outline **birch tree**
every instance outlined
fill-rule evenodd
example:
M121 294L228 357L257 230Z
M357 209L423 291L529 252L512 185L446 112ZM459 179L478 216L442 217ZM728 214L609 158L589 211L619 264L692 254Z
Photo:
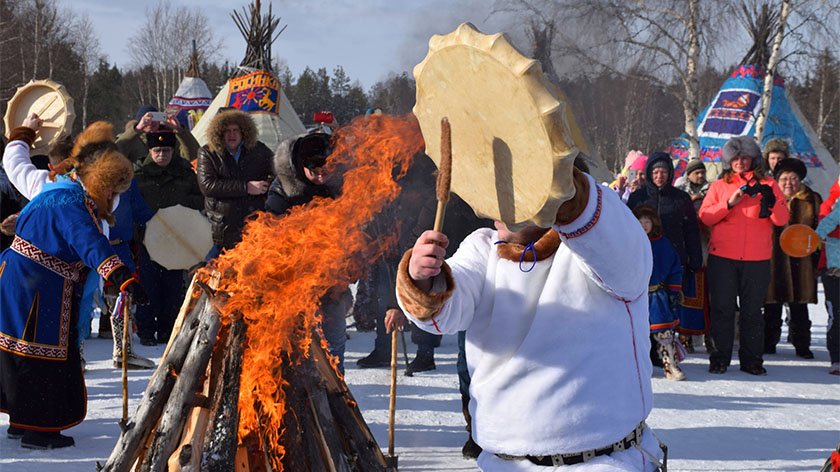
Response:
M679 100L683 111L683 127L689 142L689 158L699 158L699 141L696 121L700 108L697 93L697 79L701 64L713 54L714 44L705 34L715 10L714 5L698 0L565 0L559 1L537 0L505 0L497 2L498 11L519 9L533 18L530 36L538 39L540 34L557 38L551 40L551 49L560 55L570 57L594 71L603 70L636 80L641 80L654 84Z
M79 55L82 75L82 93L81 106L82 128L86 128L88 123L88 97L92 75L97 71L100 62L103 58L100 48L100 44L96 35L96 31L87 13L79 17L74 25L75 47L75 51Z
M771 53L767 65L762 90L762 105L755 122L755 132L754 137L757 143L761 146L763 142L764 129L772 101L772 93L774 76L776 75L776 68L779 62L781 54L781 46L784 35L784 31L791 8L791 0L783 0L781 5L772 45Z

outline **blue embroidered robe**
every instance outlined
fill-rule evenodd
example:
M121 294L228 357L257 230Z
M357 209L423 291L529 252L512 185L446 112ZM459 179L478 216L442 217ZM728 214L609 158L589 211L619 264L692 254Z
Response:
M67 356L72 300L74 284L79 281L79 269L85 265L97 271L102 277L107 278L114 269L123 264L101 231L95 211L95 205L78 183L64 181L44 185L43 189L21 212L16 225L16 244L0 253L0 349L23 356L54 360L65 360Z
M671 309L668 292L681 291L682 268L678 254L669 240L661 235L650 240L653 257L653 267L649 284L649 303L650 331L655 332L673 329L679 325L679 313Z

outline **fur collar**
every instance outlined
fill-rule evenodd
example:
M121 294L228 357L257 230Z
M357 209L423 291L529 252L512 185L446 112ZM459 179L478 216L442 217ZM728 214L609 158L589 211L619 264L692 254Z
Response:
M515 262L525 261L530 262L534 261L534 256L536 253L536 260L540 261L551 257L559 247L561 243L558 233L552 229L549 230L533 244L534 251L525 251L526 247L520 244L503 242L495 245L500 258Z
M301 173L302 172L293 161L292 156L292 149L296 141L302 136L302 134L284 140L279 146L273 157L272 165L274 172L283 191L287 197L295 197L303 194L308 185Z

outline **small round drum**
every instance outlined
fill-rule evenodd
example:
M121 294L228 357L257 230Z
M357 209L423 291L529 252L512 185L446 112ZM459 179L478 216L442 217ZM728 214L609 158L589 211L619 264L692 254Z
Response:
M792 224L782 232L779 239L781 250L790 256L798 258L805 257L815 252L819 245L820 239L816 231L809 226L802 224Z
M17 89L16 93L8 102L4 121L7 139L12 129L21 126L24 119L33 113L37 114L43 123L34 143L34 148L31 152L32 155L47 154L50 145L57 141L61 136L70 134L75 117L73 102L63 85L47 79L43 80L32 81Z
M199 211L179 205L160 209L147 224L144 240L144 244L152 260L169 270L178 270L187 269L204 260L206 255L213 245L211 227L210 223Z
M512 45L504 34L484 35L469 23L464 23L453 32L444 36L436 35L430 39L428 55L413 71L417 86L416 104L413 111L419 122L426 146L425 152L440 166L441 119L446 117L451 125L452 160L451 189L467 202L478 215L501 221L515 231L526 225L550 226L554 222L559 205L574 196L573 161L578 153L566 117L566 102L555 93L556 89L544 76L539 62L524 56Z

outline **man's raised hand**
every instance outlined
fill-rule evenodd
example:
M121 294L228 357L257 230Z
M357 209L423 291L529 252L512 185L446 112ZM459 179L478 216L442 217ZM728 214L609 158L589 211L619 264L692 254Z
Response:
M440 273L445 253L445 249L449 243L448 239L445 234L431 230L426 230L417 240L413 248L408 267L410 277L416 282L428 280L428 287L420 287L428 290L431 286L431 279Z
M39 118L37 114L33 113L22 121L21 126L29 128L37 132L40 128L43 123L43 120Z

